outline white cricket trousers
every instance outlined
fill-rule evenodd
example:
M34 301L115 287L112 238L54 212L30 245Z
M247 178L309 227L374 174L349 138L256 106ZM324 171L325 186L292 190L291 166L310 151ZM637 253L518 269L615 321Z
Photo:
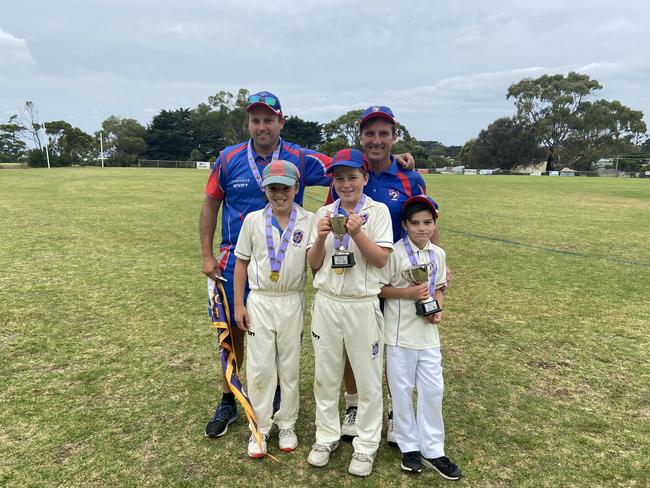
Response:
M246 356L246 374L249 397L256 415L259 429L264 434L268 434L274 422L281 429L293 427L298 417L299 403L299 368L301 343L304 320L305 297L303 292L274 293L251 290L247 299L246 306L251 324L247 339ZM280 408L272 420L273 400L279 378L282 398Z
M402 453L414 451L420 451L425 458L430 459L444 456L444 427L442 413L442 404L444 388L441 359L441 351L439 347L419 350L387 345L386 349L387 371L387 378L392 398L393 408L394 431L397 443ZM413 404L413 389L417 388L417 416L414 415Z
M337 441L341 438L339 411L340 388L344 367L346 350L356 380L358 393L358 410L356 420L357 436L353 441L354 451L371 455L377 451L381 437L382 417L383 319L377 297L363 298L349 298L335 297L318 291L314 299L312 314L312 341L314 349L315 367L314 390L316 405L316 442L323 444Z

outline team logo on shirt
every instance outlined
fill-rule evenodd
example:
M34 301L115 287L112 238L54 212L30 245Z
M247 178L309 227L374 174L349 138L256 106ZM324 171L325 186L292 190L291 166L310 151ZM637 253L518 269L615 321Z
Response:
M233 180L232 185L235 188L243 188L248 187L250 180L249 178L240 178Z
M379 357L380 348L379 341L376 341L371 345L372 359L375 359Z
M364 225L368 222L369 216L368 212L363 214L360 214L360 218L361 218L362 225Z
M392 201L397 201L399 197L399 193L397 190L393 189L389 189L388 191L389 197Z
M295 230L293 233L292 239L293 243L297 245L297 244L301 243L304 237L304 232L301 230Z

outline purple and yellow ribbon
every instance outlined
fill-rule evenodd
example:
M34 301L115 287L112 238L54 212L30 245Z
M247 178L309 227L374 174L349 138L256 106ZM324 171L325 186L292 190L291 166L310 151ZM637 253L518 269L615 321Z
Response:
M262 437L258 427L256 416L252 405L243 387L239 378L239 369L233 346L232 339L230 319L230 311L225 291L221 282L216 280L212 295L212 299L211 316L213 327L217 329L219 341L221 348L221 357L222 367L229 385L230 389L243 408L251 427L252 433L261 449L262 449Z

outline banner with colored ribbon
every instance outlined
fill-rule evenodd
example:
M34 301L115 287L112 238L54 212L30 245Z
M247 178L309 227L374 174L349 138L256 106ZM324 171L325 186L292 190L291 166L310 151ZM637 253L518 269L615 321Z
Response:
M242 386L239 376L239 369L234 351L231 332L230 315L229 307L225 291L221 282L216 280L212 295L211 317L213 326L217 329L219 341L221 348L221 357L222 367L231 390L243 408L252 429L252 433L261 449L262 449L262 438L258 426L255 413L248 397Z

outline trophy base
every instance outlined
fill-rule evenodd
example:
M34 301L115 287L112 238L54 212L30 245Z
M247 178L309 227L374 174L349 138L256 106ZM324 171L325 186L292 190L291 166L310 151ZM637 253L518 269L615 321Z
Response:
M352 267L356 264L353 253L348 253L344 254L334 254L332 257L332 268L336 269L341 268L348 268Z
M426 317L441 311L442 310L439 305L437 300L433 299L423 302L416 302L416 315Z

